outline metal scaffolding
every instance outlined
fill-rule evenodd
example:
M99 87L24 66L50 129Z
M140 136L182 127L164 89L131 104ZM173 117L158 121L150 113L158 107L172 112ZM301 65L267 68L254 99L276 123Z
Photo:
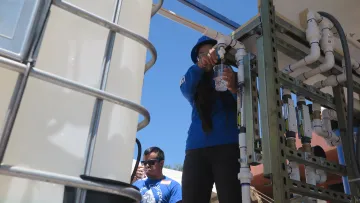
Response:
M345 138L346 120L346 106L343 86L333 87L334 96L324 93L289 76L279 71L277 61L277 50L298 61L309 53L308 42L307 44L305 33L284 20L276 14L272 0L261 0L260 14L249 23L233 32L233 38L242 41L256 35L256 46L257 52L256 57L249 56L245 58L245 87L246 101L249 106L246 113L247 127L247 143L249 164L254 165L262 163L264 167L264 176L270 179L272 184L274 202L279 203L291 202L291 194L293 193L333 202L359 202L359 190L354 183L350 183L352 196L290 179L287 169L287 160L294 161L341 176L347 176L351 179L355 177L352 168L328 161L323 158L308 154L302 151L293 150L285 145L284 120L282 116L282 109L280 88L286 87L296 94L301 95L310 101L318 103L325 107L336 110L338 117L342 140L345 147L349 145ZM333 69L332 75L340 72L341 65L337 63ZM350 151L344 148L345 161L349 163ZM318 61L309 67L316 67L325 59L321 56ZM359 93L359 84L354 81L354 92ZM341 61L342 57L335 52L335 58ZM258 111L260 111L261 125L259 124ZM259 127L262 136L260 145ZM259 99L260 105L260 110L257 105ZM233 56L227 56L230 61ZM259 93L259 98L257 96L257 88ZM258 86L255 82L258 78Z

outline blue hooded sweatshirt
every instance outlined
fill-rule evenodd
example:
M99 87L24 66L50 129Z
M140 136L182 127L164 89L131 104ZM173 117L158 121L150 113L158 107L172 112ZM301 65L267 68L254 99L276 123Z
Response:
M186 150L202 148L226 144L233 144L238 143L238 137L239 131L237 127L237 120L236 109L233 113L226 110L222 101L221 98L217 97L213 104L212 113L212 119L213 127L211 132L205 133L202 128L202 122L199 116L198 111L196 107L194 98L198 84L202 77L204 70L196 65L192 65L188 70L181 80L180 85L181 91L185 98L189 101L192 108L191 120L191 124L188 133L188 137L186 143ZM207 43L213 44L215 41L206 37L202 37L195 46L192 52L192 59L195 64L196 62L196 50L198 46ZM235 102L236 100L236 94L232 94ZM215 86L215 82L213 81L212 85Z

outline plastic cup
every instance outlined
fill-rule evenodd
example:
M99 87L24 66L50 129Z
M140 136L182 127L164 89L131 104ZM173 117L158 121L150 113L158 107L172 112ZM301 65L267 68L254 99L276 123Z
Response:
M227 65L221 64L217 65L216 64L213 68L214 72L215 90L217 91L221 91L222 92L227 90L227 80L226 82L223 78L223 73L225 68L231 68Z

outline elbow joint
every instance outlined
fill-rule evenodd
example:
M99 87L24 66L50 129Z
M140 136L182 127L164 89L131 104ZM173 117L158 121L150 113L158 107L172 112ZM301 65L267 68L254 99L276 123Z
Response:
M316 61L317 61L320 56L320 48L318 43L313 43L311 46L311 51L309 55L305 57L306 65L308 65Z

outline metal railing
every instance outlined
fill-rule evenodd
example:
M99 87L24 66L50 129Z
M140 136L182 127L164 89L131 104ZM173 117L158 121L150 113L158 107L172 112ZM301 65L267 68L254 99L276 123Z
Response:
M102 104L104 100L130 109L141 114L144 118L137 126L138 131L142 129L148 125L150 121L150 114L144 107L131 101L112 94L105 91L110 62L112 55L112 50L116 33L122 35L140 43L148 49L152 57L146 64L145 68L145 72L151 68L155 63L157 58L157 53L155 47L145 38L127 29L116 24L121 4L121 0L117 1L112 23L105 19L62 0L52 0L51 4L82 18L109 29L109 35L107 41L102 68L103 72L99 89L88 86L42 70L35 68L32 62L23 63L4 57L0 56L0 67L13 71L18 72L19 74L8 109L0 136L0 163L2 163L11 133L24 92L29 77L33 77L41 80L50 83L95 97L96 100L93 111L93 117L91 121L84 168L85 174L89 174L90 169L88 163L91 163L95 145L93 144L96 137L97 131L93 131L93 126L99 123ZM74 177L60 174L14 166L2 164L0 166L0 174L10 176L58 184L87 190L91 190L114 194L132 198L137 201L141 201L141 196L137 190L131 187L111 185L112 184L98 183L84 180L78 177ZM34 50L39 49L41 38L45 29L43 29L35 41L34 45L30 49ZM164 0L159 0L158 4L153 6L151 16L155 15L157 11L161 8Z

